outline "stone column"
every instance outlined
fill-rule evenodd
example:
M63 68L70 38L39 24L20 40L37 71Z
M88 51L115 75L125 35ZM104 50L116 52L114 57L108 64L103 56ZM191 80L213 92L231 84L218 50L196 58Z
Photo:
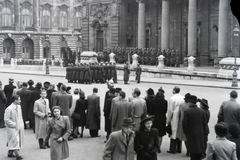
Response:
M189 5L188 22L188 56L196 56L197 46L197 0L189 0Z
M145 48L146 44L146 24L145 9L145 2L142 0L138 0L139 5L138 14L138 48Z
M19 0L15 0L14 3L14 21L17 32L18 31L20 30L20 9Z
M228 40L228 11L229 1L225 0L220 0L219 3L219 19L218 42L218 58L222 58L227 56L227 50Z
M38 18L40 18L39 11L40 6L39 5L39 0L33 0L33 27L37 30L39 30L40 23L40 19Z
M169 49L169 0L162 0L162 27L161 32L162 30L161 37L161 49L164 50Z

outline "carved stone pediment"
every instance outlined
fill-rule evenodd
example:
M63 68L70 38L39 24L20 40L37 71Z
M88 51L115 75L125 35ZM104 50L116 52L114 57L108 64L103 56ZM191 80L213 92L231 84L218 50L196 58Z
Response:
M100 20L104 20L107 16L111 15L110 6L111 8L110 4L106 4L98 3L99 4L95 4L91 5L91 16Z

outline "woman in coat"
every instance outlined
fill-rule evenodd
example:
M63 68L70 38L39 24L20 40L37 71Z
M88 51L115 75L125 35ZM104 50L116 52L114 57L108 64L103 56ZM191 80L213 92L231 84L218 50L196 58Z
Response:
M74 112L75 114L79 114L80 115L80 119L73 118L73 131L75 131L80 125L81 127L81 132L80 137L83 137L83 134L84 128L86 124L86 114L87 104L87 100L85 98L85 94L81 89L79 93L80 97L80 98L77 100L76 105Z
M165 134L166 136L166 115L168 103L166 99L165 101L164 94L159 92L158 92L155 97L155 99L154 103L152 107L152 112L155 117L155 120L153 122L153 128L156 128L158 130L159 142L159 150L161 147L162 142L162 138ZM161 152L161 150L158 151Z
M151 115L152 115L152 109L155 99L154 90L151 88L150 88L146 91L147 95L145 98L146 103L147 107L147 113Z
M137 155L137 160L157 160L157 153L159 150L159 144L158 133L157 129L153 128L152 129L153 120L154 116L150 116L150 115L143 113L141 116L141 121L139 130L137 130L135 134L136 134L134 141L134 150L136 151Z
M54 106L52 109L53 114L51 115L53 116L52 118L48 120L48 134L45 139L45 143L49 142L48 141L48 137L50 137L50 146L51 144L50 150L51 160L60 160L65 159L69 157L68 138L70 136L71 132L70 121L68 116L62 116L62 111L60 107L58 106Z

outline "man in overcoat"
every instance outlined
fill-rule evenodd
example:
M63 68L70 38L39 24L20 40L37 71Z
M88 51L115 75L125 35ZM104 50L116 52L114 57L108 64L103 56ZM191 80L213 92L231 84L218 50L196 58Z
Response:
M55 106L56 106L56 96L61 93L60 88L63 83L59 82L57 85L57 92L53 92L51 96L50 106L51 108Z
M141 91L137 88L135 88L132 94L133 96L133 100L131 102L132 113L131 114L132 118L135 123L135 129L138 130L140 126L141 119L141 115L144 113L147 113L147 108L146 101L142 98L140 97Z
M26 121L30 120L28 119L29 109L30 105L29 100L28 98L31 93L31 91L27 89L27 85L28 86L26 82L23 82L22 89L19 91L17 91L17 95L19 95L21 99L22 117L23 115L24 124L24 128L28 127L26 125Z
M107 133L106 137L106 141L105 142L109 139L109 134L110 136L112 128L111 125L111 121L109 117L110 116L111 106L112 100L114 97L115 90L114 88L110 88L109 91L108 91L105 93L109 95L104 97L106 98L105 100L103 112L104 112L105 122L105 132Z
M136 79L137 83L140 83L141 74L142 72L142 68L141 68L139 63L137 64L136 73Z
M180 93L180 88L176 86L173 89L173 94L174 94L170 99L168 105L169 103L167 114L167 123L168 125L171 124L171 128L172 132L170 139L170 149L166 152L171 153L177 153L175 152L181 153L181 148L182 144L180 140L176 137L177 133L179 118L179 109L180 105L184 103L184 97L178 93Z
M122 91L121 91L119 95L119 97L120 97L118 102L116 102L115 111L113 112L112 121L111 119L113 131L116 131L121 130L121 125L124 118L128 118L131 117L131 106L130 102L127 101L126 97L126 93Z
M192 95L191 94L188 98L188 103L190 103L189 108L184 113L184 117L182 122L183 130L186 136L187 139L188 149L189 154L190 152L191 160L201 160L202 158L202 154L205 153L204 140L204 136L206 132L207 122L207 120L204 111L196 105L196 104L198 100L196 96Z
M124 75L124 79L123 77L124 83L124 84L128 84L130 72L129 66L127 61L123 69Z
M93 94L88 96L87 99L88 102L87 113L86 128L90 130L90 133L91 137L99 137L98 131L100 130L100 121L101 117L100 104L100 97L96 94L98 93L98 89L97 88L93 88Z
M134 124L131 118L125 118L124 120L123 118L122 128L121 130L114 132L111 133L110 137L105 146L105 148L103 152L103 155L102 160L133 160L134 158L134 141L135 133L131 130L133 130L133 126Z
M4 116L4 120L6 124L7 134L7 145L9 150L8 151L8 157L16 157L16 160L20 160L23 159L19 154L18 150L19 151L22 148L24 140L24 126L23 121L21 108L20 104L21 100L19 95L14 95L13 98L14 102L9 106L6 108Z
M6 106L8 107L12 102L12 97L13 91L16 87L14 84L13 86L14 80L15 79L9 78L9 84L4 86L4 92L6 96L7 100Z
M46 100L46 94L47 96L46 90L41 90L41 95L40 93L41 98L35 101L34 106L34 111L33 111L35 115L35 135L37 140L38 138L39 144L40 149L45 149L48 147L44 145L44 141L43 141L47 134L47 127L48 115L52 113L51 112L49 106L49 102L47 98Z
M60 93L56 95L56 105L59 106L61 107L59 108L61 108L63 112L62 115L64 115L69 116L69 120L70 118L70 109L72 106L72 95L67 93L66 91L67 89L66 85L62 84L64 85L61 85L60 91L61 91Z
M7 100L6 96L3 90L2 89L2 81L0 81L0 128L4 128L5 127L4 118L4 112L6 108L6 104Z
M32 128L34 133L35 133L35 116L33 112L34 105L35 101L39 99L40 97L42 85L42 83L38 82L35 87L35 90L31 92L28 98L28 100L30 104L29 108L28 117L30 120L30 128Z
M240 126L240 105L236 100L238 96L238 92L234 90L230 92L230 99L229 101L225 101L221 104L218 115L218 123L220 122L224 122L228 125L231 125L229 124L234 123Z

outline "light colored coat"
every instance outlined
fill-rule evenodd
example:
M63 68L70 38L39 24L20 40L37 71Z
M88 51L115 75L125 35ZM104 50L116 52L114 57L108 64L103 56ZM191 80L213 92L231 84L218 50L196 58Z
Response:
M131 106L129 102L125 99L122 99L117 102L116 101L115 111L113 112L112 121L112 125L113 131L117 131L122 129L121 128L122 122L124 118L127 118L131 117Z
M228 140L224 137L217 137L216 140L212 141L213 142L208 142L207 147L207 153L206 160L212 160L213 158L214 153L215 155L215 159L218 160L237 160L236 151L236 145L235 143Z
M60 116L60 118L59 119L53 118L49 119L48 122L48 134L46 137L49 137L50 135L50 141L51 149L50 147L51 156L51 160L60 160L68 158L69 156L68 137L70 136L71 132L71 130L69 118L68 116ZM61 137L63 138L63 141L61 142L56 141ZM49 140L46 138L45 141Z
M44 101L41 97L39 100L35 101L34 105L34 109L33 111L35 115L35 133L36 139L45 138L45 137L47 133L47 123L48 117L44 117L46 114L47 116L49 112L50 114L49 104L49 100L47 99L46 98L44 103Z
M184 103L184 97L179 94L174 94L170 99L168 105L169 103L167 114L167 124L171 123L172 132L171 137L172 139L176 139L177 132L179 119L179 106Z
M130 136L129 142L127 145L126 137L121 129L120 131L112 132L110 135L110 137L105 146L105 148L103 152L103 155L102 160L134 160L134 139L135 135L133 131Z
M135 123L135 129L137 129L138 131L140 124L141 120L141 116L143 113L147 113L147 107L146 102L143 98L138 97L134 98L131 102L132 110L132 115L131 113L132 118Z
M10 150L14 150L19 149L23 146L24 138L24 127L22 114L21 107L20 105L16 105L12 103L10 106L9 105L5 111L4 118L5 124L6 122L7 138L7 145L9 149Z

